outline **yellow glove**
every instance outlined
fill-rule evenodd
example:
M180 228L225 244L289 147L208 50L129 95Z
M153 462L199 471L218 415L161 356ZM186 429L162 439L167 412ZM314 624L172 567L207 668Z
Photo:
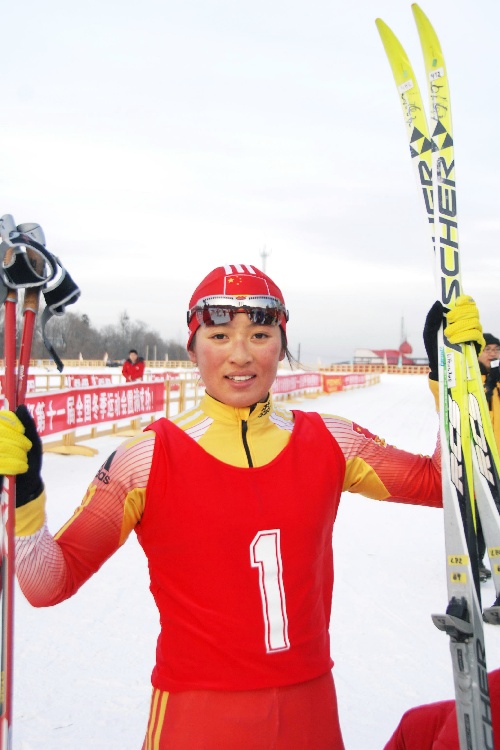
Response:
M480 322L478 309L472 297L465 295L460 295L456 300L455 306L446 314L446 319L447 325L444 330L444 334L450 343L454 344L469 343L474 342L478 354L484 348L485 344L482 327Z
M32 446L32 442L24 435L25 428L14 412L4 410L0 410L0 475L16 475L25 473L28 469L28 461L27 456L28 452Z

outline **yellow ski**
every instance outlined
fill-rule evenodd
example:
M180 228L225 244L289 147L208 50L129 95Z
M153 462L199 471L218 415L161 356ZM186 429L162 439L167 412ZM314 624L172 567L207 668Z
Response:
M480 495L481 519L488 517L492 553L500 542L500 520L492 495L493 488L498 485L498 459L485 399L474 345L456 346L447 341L441 328L439 339L440 427L442 453L443 499L446 548L447 582L449 602L445 615L433 615L433 622L449 635L456 695L460 747L464 750L486 750L493 747L477 559L475 494ZM431 24L420 8L415 3L412 8L420 38L426 71L429 114L427 118L415 75L404 49L388 26L378 18L376 24L389 60L399 95L418 186L422 193L425 212L431 234L438 300L450 310L462 290L460 272L455 171L449 84L444 58L439 41ZM496 606L489 610L495 618Z

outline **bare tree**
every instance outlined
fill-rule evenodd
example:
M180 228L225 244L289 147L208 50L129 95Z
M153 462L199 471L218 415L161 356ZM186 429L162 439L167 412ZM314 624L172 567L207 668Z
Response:
M62 359L76 359L81 354L84 359L102 359L107 352L109 361L122 361L127 357L131 347L137 349L140 355L145 357L147 352L149 358L180 360L187 359L187 352L183 345L170 339L166 339L158 332L151 329L142 321L132 321L126 311L121 313L116 325L107 325L100 329L95 328L86 314L78 315L67 310L64 315L51 318L46 327L45 335ZM47 352L43 344L40 326L38 320L32 351L32 358L39 359L47 358ZM3 308L0 312L0 343L3 348Z

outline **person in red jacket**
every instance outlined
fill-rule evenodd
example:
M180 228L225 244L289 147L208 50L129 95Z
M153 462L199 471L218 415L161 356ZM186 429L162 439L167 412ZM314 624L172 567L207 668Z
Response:
M145 363L143 358L139 356L137 350L131 349L128 357L123 364L122 370L122 374L125 378L127 382L131 382L143 379Z
M383 750L460 750L455 700L447 700L423 705L410 709L405 713L390 740L385 746ZM500 737L500 668L489 673L488 677L491 706L491 712L494 737Z
M16 485L16 571L20 587L32 606L47 607L71 597L135 531L147 558L153 596L161 616L149 717L143 750L343 750L330 651L329 629L334 575L332 541L333 527L342 493L358 493L379 500L442 508L439 440L432 456L413 454L389 445L361 425L340 416L289 409L273 401L271 391L280 361L287 357L288 312L281 289L266 274L251 265L216 267L194 290L187 311L189 357L199 370L206 392L200 403L169 420L161 418L116 448L93 479L79 508L55 536L45 522L45 495L41 474L41 451L34 423L23 410L0 412L0 473L19 474ZM477 341L484 345L476 305L462 296L447 317L446 335L451 342Z

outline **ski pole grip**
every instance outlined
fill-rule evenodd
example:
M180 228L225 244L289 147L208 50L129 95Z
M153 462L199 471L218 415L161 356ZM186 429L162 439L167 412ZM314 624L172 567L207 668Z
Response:
M34 240L38 243L45 246L45 235L40 225L36 223L22 223L17 226L17 230L21 233L26 235ZM36 314L38 312L40 295L40 287L27 287L24 293L23 312L30 310ZM43 273L45 263L42 257L28 245L26 245L26 254L31 265L36 274L41 277Z
M16 289L10 288L9 287L5 300L10 302L17 303L18 294ZM4 267L11 263L14 255L14 248L8 247L5 253L4 259L3 263Z
M2 239L8 242L10 238L11 233L17 233L17 228L13 216L10 214L5 214L0 217L0 235ZM3 262L4 267L9 265L13 261L14 251L12 247L11 247L6 250ZM6 296L6 300L13 302L17 302L17 291L10 289Z

